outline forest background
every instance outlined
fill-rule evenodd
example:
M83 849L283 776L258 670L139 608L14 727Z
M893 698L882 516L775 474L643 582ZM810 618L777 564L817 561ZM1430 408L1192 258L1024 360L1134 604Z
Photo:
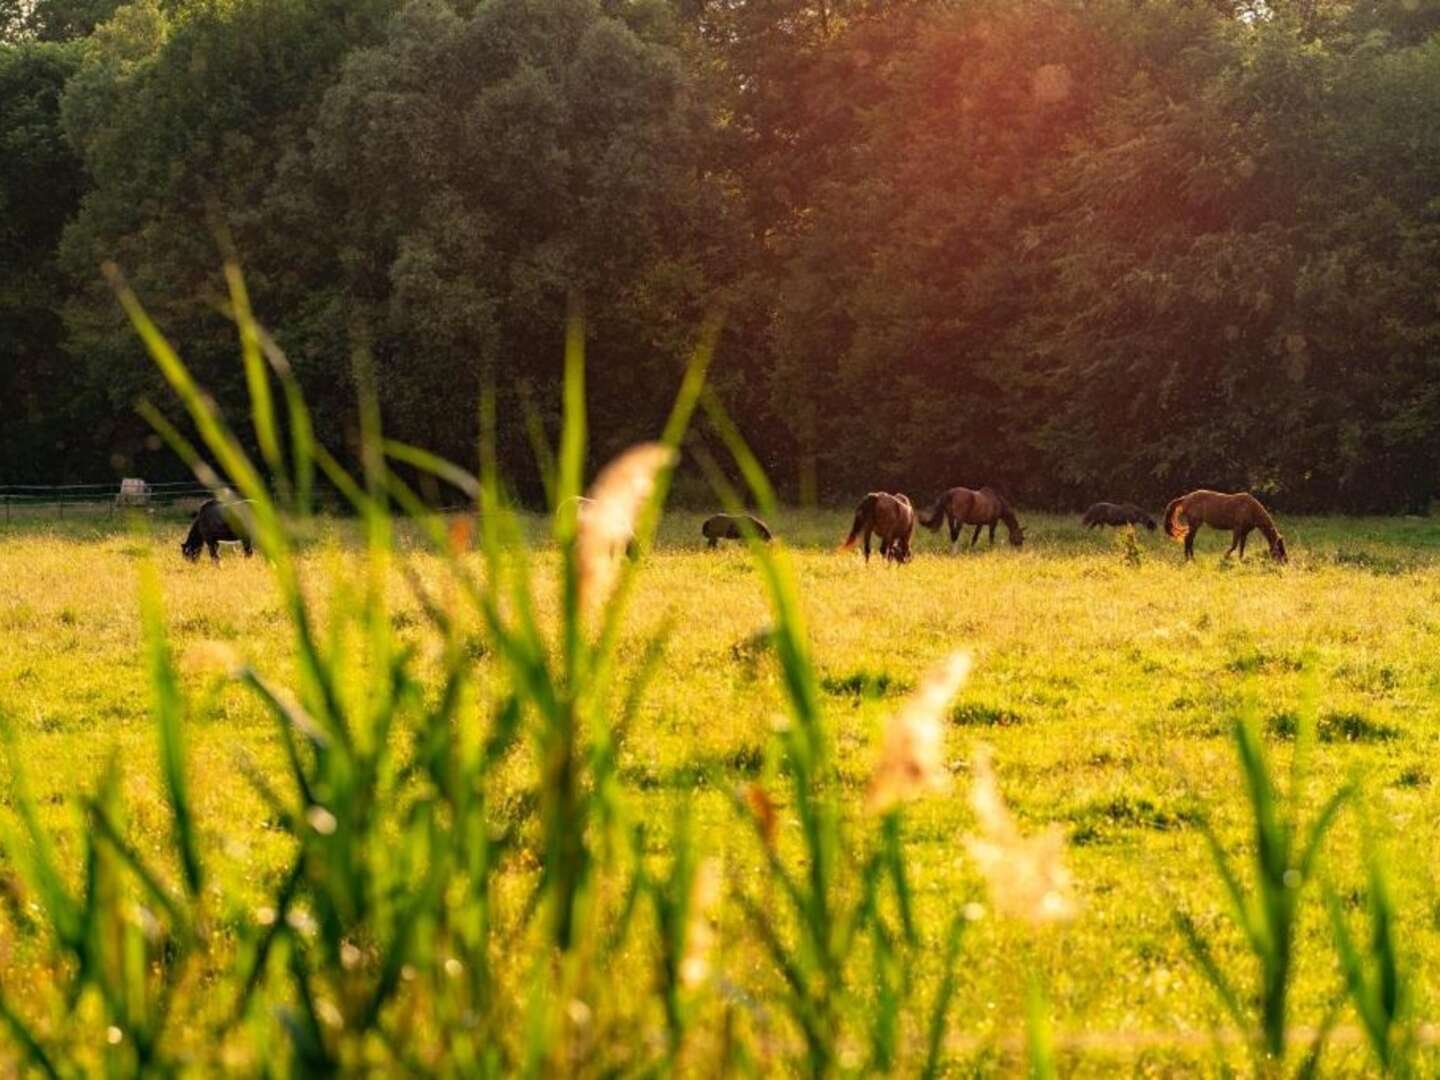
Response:
M342 452L356 440L355 357L367 357L390 433L460 460L473 460L481 389L498 393L501 453L523 496L541 490L530 447L536 423L556 434L566 297L583 296L589 320L592 459L658 431L704 317L726 319L713 383L786 496L807 503L883 486L925 497L951 483L1002 483L1024 505L1062 508L1105 496L1155 501L1197 485L1253 489L1283 509L1423 513L1440 477L1440 10L1435 0L1194 0L0 0L0 481L43 483L183 473L133 405L170 400L99 270L114 259L226 411L239 416L247 397L223 303L222 238L239 252L257 313L296 366L323 440Z

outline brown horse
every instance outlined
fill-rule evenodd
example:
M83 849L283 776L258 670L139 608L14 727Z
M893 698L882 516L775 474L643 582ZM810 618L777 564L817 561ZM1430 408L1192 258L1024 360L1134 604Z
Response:
M850 533L841 546L841 550L850 550L863 532L865 558L868 564L872 532L879 536L879 552L885 559L900 563L908 562L912 556L911 545L915 524L914 510L907 495L872 492L863 499L857 508Z
M1154 531L1157 526L1153 518L1133 503L1118 504L1107 502L1097 502L1086 511L1082 519L1082 524L1092 529L1102 526L1144 525L1149 531Z
M965 525L975 525L970 547L975 547L982 527L989 526L989 541L993 546L997 522L1006 523L1010 545L1019 547L1023 544L1024 532L1008 502L1000 492L988 486L978 490L956 487L946 491L920 520L920 524L933 531L937 529L943 520L948 522L952 551L957 547L959 537Z
M1238 551L1243 560L1246 540L1251 531L1258 528L1267 539L1271 558L1282 563L1288 560L1285 543L1265 508L1249 493L1227 494L1201 489L1173 500L1167 505L1164 516L1164 528L1173 539L1184 540L1186 560L1193 558L1194 539L1202 525L1232 530L1232 544L1225 558Z

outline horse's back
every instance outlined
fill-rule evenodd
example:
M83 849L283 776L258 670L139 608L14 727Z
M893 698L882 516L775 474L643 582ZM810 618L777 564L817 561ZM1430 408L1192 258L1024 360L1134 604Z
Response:
M701 535L708 539L745 539L744 523L748 522L758 535L767 540L771 539L771 533L767 525L754 515L746 514L735 515L726 513L718 513L706 519L702 524Z
M1262 504L1249 492L1224 493L1208 489L1197 489L1182 498L1182 509L1187 520L1220 528L1235 528L1250 524L1254 524L1268 516Z
M976 517L976 523L989 523L999 519L1008 509L1008 504L1003 495L993 487L987 486L978 491L975 496L974 505L979 512Z
M874 492L866 499L873 499L874 519L877 528L893 536L897 531L913 527L914 519L913 507L907 496L902 493Z

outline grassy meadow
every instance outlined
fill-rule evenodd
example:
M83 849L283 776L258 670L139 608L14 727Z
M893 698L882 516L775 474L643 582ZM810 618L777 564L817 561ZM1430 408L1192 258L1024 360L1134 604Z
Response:
M941 1061L953 1075L1021 1071L1026 1057L1027 981L1041 983L1061 1075L1205 1075L1247 1060L1213 991L1193 962L1172 912L1187 911L1240 987L1253 986L1253 962L1233 924L1201 823L1246 867L1254 833L1230 724L1248 710L1257 717L1276 773L1286 779L1301 718L1317 722L1302 801L1308 815L1340 784L1358 782L1358 796L1339 814L1301 908L1289 1016L1300 1029L1318 1026L1343 988L1321 890L1332 887L1362 940L1368 843L1383 848L1417 1018L1433 1017L1440 994L1440 887L1435 871L1440 803L1440 521L1415 519L1281 519L1292 562L1276 568L1257 541L1244 564L1221 559L1229 538L1206 529L1191 566L1161 533L1084 532L1075 518L1022 513L1028 542L950 554L940 535L919 531L915 561L899 569L836 551L848 514L788 511L770 523L790 553L832 743L841 819L861 821L884 722L936 660L961 647L973 652L973 673L948 710L945 756L953 788L908 805L900 822L920 947L907 993L928 1001L940 979L944 927L969 904ZM247 774L284 775L285 745L259 699L216 673L237 654L277 686L295 685L294 636L268 563L227 548L218 567L182 561L183 520L18 522L0 530L0 705L41 818L73 883L86 826L80 800L117 761L131 843L177 879L138 600L140 567L153 561L183 694L193 815L216 897L217 955L242 950L295 845ZM730 795L745 784L764 784L778 804L781 848L796 827L776 772L775 732L785 710L781 671L765 641L772 616L757 564L741 544L705 551L696 513L670 512L638 573L616 656L633 667L658 627L670 627L665 652L616 753L617 804L650 858L663 863L683 820L696 852L718 859L725 879L763 893L761 848ZM962 839L976 828L967 793L972 752L988 743L1003 794L1027 834L1059 825L1079 907L1073 921L1037 929L996 916ZM781 1018L782 985L734 906L719 907L713 979L696 1015L724 1017L694 1039L680 1069L704 1074L721 1060L763 1073L788 1069L799 1037ZM56 1035L54 973L30 899L10 875L9 904L20 911L0 928L0 988L37 1033ZM386 580L389 625L438 683L441 658L414 583L438 598L452 585L418 536L401 525ZM321 518L298 554L301 577L324 638L327 610L363 591L366 569L356 523ZM650 960L621 948L609 962L608 993L633 1002L610 1038L654 1042L661 1027ZM524 885L535 873L522 854L501 865L495 883L500 968L524 945ZM1343 1005L1321 1072L1354 1076L1375 1070L1355 1015ZM491 707L483 688L504 678L477 624L463 631L476 689L457 714L479 718ZM227 1002L199 994L166 1038L203 1045ZM557 623L556 558L537 551L539 623ZM266 1059L264 1041L230 1036L222 1061L245 1073ZM521 745L500 780L520 790L528 748ZM900 1033L902 1071L925 1034L912 1024ZM543 521L524 520L534 548L548 549ZM857 1049L841 1068L867 1068Z

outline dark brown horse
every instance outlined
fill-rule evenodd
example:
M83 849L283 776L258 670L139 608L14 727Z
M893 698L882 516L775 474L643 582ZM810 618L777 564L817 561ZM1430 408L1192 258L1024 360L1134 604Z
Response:
M209 499L196 511L191 528L181 546L182 555L190 561L197 561L202 549L207 547L212 561L219 562L219 543L240 543L247 558L253 553L250 522L250 502L241 500L222 502L216 499Z
M1010 545L1020 547L1023 543L1024 533L1009 503L999 491L988 486L978 490L956 487L946 491L920 520L920 524L933 531L944 521L948 523L952 551L957 546L959 537L965 525L975 525L970 544L971 549L975 546L982 528L988 525L990 542L993 546L997 524L1002 521L1006 524Z
M870 558L872 533L879 536L879 551L883 557L897 563L907 563L912 556L911 545L915 524L914 510L907 495L872 492L863 499L857 508L850 533L841 546L841 550L850 550L863 532L865 560Z
M761 541L768 542L772 539L772 533L765 523L753 515L743 514L734 515L722 513L707 518L702 524L701 534L708 542L708 548L716 548L722 539L745 540L744 522L748 522L750 527Z
M1184 539L1186 560L1193 558L1194 539L1202 525L1232 530L1232 543L1226 557L1238 551L1242 560L1248 534L1257 527L1268 540L1271 558L1282 563L1287 560L1285 542L1263 505L1249 493L1226 494L1202 489L1173 500L1167 505L1164 516L1164 526L1167 533L1176 540Z
M1097 502L1086 511L1082 519L1082 524L1091 528L1105 526L1144 525L1149 531L1154 531L1157 526L1153 518L1133 503L1118 504L1107 502Z

